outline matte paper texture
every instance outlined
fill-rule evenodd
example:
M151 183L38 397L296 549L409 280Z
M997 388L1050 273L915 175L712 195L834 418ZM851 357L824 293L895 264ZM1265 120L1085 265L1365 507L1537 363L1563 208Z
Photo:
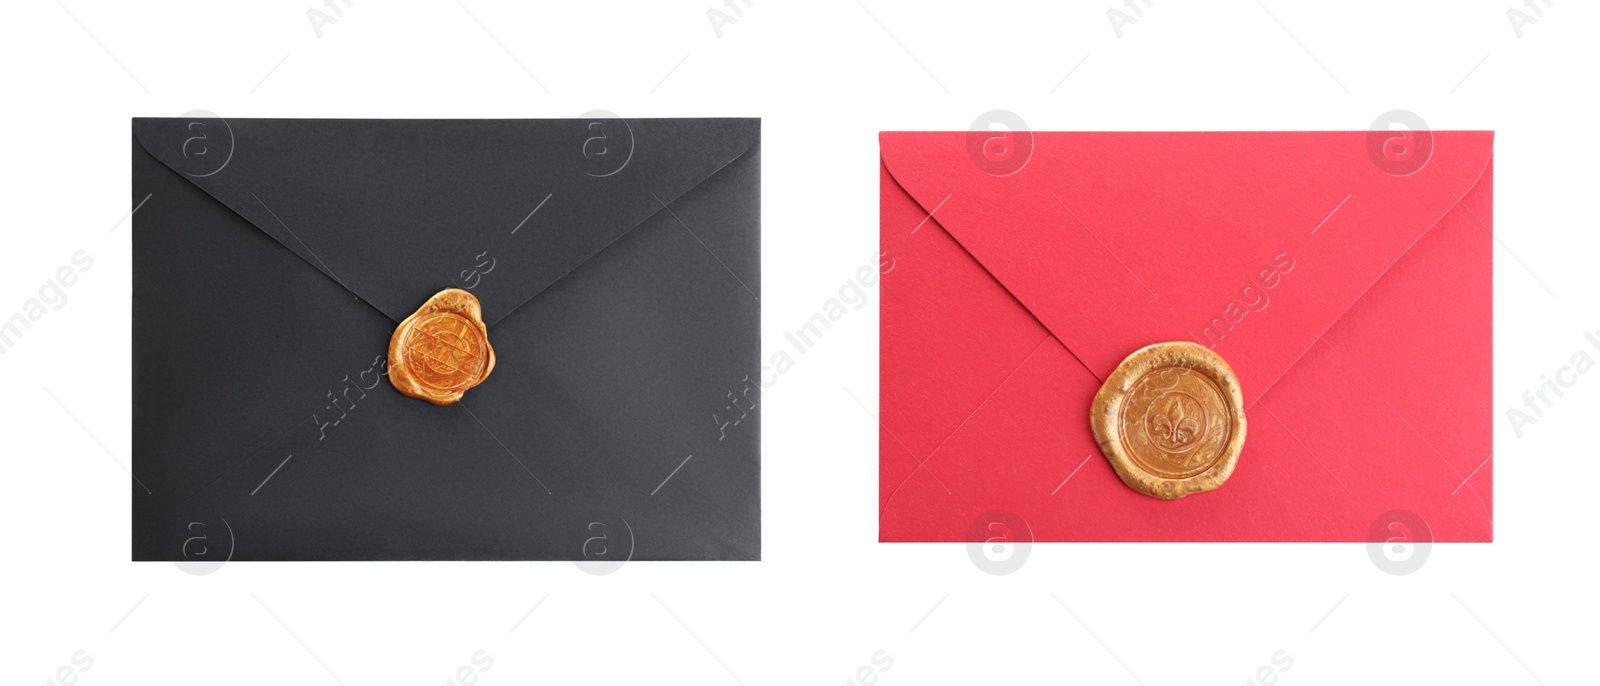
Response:
M1373 521L1396 509L1417 514L1437 541L1486 541L1492 539L1492 234L1492 132L1435 131L1421 168L1396 168L1367 131L1224 133L1024 133L1005 143L1022 159L996 166L982 156L990 133L885 133L881 135L881 246L898 267L883 277L881 357L880 539L887 541L963 541L981 514L1004 509L1024 521L1036 541L1366 541ZM1250 429L1236 470L1221 489L1168 502L1147 497L1124 486L1097 448L1089 426L1089 404L1107 375L1130 353L1152 343L1184 340L1210 346L1238 373Z
M753 382L759 363L760 124L756 119L577 120L229 120L202 118L133 120L133 196L148 200L134 218L133 384L134 560L481 559L623 560L760 559L759 419ZM492 375L455 406L440 407L399 394L382 374L394 326L435 293L450 286L469 290L481 300L498 363Z

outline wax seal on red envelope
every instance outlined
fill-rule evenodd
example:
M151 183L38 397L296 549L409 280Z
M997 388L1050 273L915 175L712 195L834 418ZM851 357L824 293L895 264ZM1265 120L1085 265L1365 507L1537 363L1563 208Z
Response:
M481 305L475 296L465 290L450 288L437 293L398 326L391 339L388 356L389 377L395 388L405 395L443 406L458 402L464 393L487 378L495 366L495 354L488 340Z
M1117 367L1098 392L1092 404L1091 426L1101 450L1125 484L1141 493L1168 500L1219 488L1233 472L1245 439L1246 431L1243 398L1236 375L1222 358L1204 346L1185 341L1154 344L1134 352Z

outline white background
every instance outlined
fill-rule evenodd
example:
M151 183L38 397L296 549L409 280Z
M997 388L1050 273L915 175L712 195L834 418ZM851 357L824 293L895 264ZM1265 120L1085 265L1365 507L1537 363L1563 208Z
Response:
M0 31L5 156L0 169L0 318L9 318L79 249L96 263L0 362L0 517L6 554L0 667L14 683L48 683L79 649L95 660L75 683L445 684L481 649L495 660L475 683L846 683L881 650L894 661L876 684L1032 682L1118 684L1248 683L1279 649L1295 660L1277 684L1592 682L1596 603L1593 485L1600 379L1584 378L1518 439L1503 414L1600 329L1595 228L1595 7L1561 0L1516 36L1502 2L1355 2L1315 9L1284 0L1156 4L1118 37L1105 15L1112 2L988 2L959 7L884 0L760 1L716 35L707 16L712 0L629 3L357 2L317 37L307 17L310 0L249 3L28 0L10 5ZM129 559L130 367L130 116L174 116L201 107L231 117L574 117L600 107L627 116L763 116L763 330L768 356L876 252L879 129L962 129L991 108L1014 110L1034 129L1365 129L1383 111L1408 108L1434 128L1493 128L1497 134L1495 278L1496 542L1435 547L1422 570L1399 578L1378 571L1361 545L1044 545L1012 576L983 574L961 546L876 544L877 426L845 389L876 410L877 300L847 316L764 395L764 561L757 563L630 563L612 576L589 576L568 563L233 563L206 577Z

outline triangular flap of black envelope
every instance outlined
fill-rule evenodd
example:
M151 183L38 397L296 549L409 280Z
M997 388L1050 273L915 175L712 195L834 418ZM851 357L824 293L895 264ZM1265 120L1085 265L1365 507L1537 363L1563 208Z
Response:
M758 119L373 120L223 119L208 116L133 119L134 135L148 152L388 316L400 321L435 292L450 287L468 288L481 299L490 324L500 319L748 150L759 139Z

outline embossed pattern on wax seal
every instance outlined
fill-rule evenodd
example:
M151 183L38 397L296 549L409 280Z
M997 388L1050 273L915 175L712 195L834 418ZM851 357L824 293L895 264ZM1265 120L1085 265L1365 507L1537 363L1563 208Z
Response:
M1236 377L1226 362L1207 347L1189 342L1167 342L1144 347L1126 358L1103 384L1092 404L1091 427L1102 452L1128 487L1151 496L1171 500L1220 487L1233 472L1245 439L1246 431L1243 397Z
M466 390L476 386L487 378L495 366L495 354L489 343L480 303L470 292L450 287L434 295L398 326L391 339L388 356L389 379L402 394L443 406L459 402Z

